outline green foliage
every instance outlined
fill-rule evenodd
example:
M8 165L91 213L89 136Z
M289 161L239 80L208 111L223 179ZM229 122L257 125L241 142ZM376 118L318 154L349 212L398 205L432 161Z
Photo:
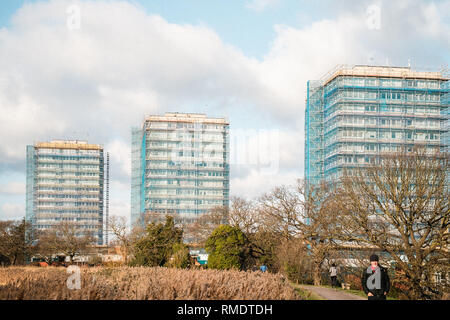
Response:
M30 231L30 224L23 219L20 222L16 221L0 221L0 257L2 261L14 265L22 264L29 258L32 253L33 248L31 238L25 235Z
M209 253L208 262L208 268L219 269L242 269L248 256L248 244L249 246L248 240L244 234L239 228L226 225L221 225L214 230L206 242L206 249Z
M134 243L134 258L130 264L134 266L164 266L173 254L174 246L176 244L182 244L182 236L183 232L181 228L176 227L174 221L173 217L167 215L165 224L161 223L153 223L148 224L145 231L145 235Z
M259 230L255 232L250 234L246 234L246 236L249 240L250 244L251 258L247 260L247 269L254 267L259 268L260 265L266 265L271 272L279 272L279 266L277 253L280 240L278 236L272 232L265 230Z
M191 259L189 251L189 248L185 245L181 243L175 243L172 248L172 255L166 265L169 267L180 268L189 268L191 264Z

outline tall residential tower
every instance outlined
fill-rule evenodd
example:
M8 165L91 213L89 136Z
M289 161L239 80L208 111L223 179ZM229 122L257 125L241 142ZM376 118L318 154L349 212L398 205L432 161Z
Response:
M27 146L27 175L26 198L26 220L30 222L34 230L43 230L51 228L62 222L70 222L76 224L79 236L89 233L95 236L99 245L103 243L103 180L104 166L103 149L100 145L89 144L83 141L52 141Z
M449 78L440 72L416 72L407 67L339 66L320 80L308 81L307 88L305 125L305 178L312 183L337 180L342 174L344 168L351 169L373 163L378 156L385 152L396 152L404 148L410 149L416 146L423 146L429 151L444 151L448 146L449 98Z
M132 179L131 202L131 221L133 225L137 223L143 215L148 213L160 220L167 214L173 215L179 222L186 223L194 222L198 216L217 206L228 207L229 203L229 123L225 118L210 118L203 114L179 113L165 113L165 115L156 115L147 117L141 128L132 128Z

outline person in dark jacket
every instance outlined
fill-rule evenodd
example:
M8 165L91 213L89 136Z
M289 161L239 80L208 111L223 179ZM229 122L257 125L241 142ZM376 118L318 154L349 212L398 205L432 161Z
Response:
M379 257L375 254L370 257L370 266L363 271L361 282L364 291L368 297L368 300L386 300L386 296L390 289L390 281L387 270L379 264Z

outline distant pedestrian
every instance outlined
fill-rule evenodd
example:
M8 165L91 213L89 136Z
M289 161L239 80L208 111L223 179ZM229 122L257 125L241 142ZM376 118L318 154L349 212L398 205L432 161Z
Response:
M337 275L338 271L336 266L335 263L333 263L329 271L331 280L332 288L337 287Z
M267 270L267 266L266 265L262 265L261 264L260 269L262 272L266 272Z
M362 280L362 286L364 291L368 297L368 300L386 300L386 297L390 289L390 281L387 270L379 264L379 257L373 253L370 258L370 266L363 271L361 282Z

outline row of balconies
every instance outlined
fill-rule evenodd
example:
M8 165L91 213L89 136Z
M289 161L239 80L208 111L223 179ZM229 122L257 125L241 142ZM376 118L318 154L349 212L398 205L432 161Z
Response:
M372 115L376 117L386 116L399 117L424 118L430 118L444 120L446 119L445 116L439 113L430 113L424 112L418 113L406 113L402 111L401 112L383 111L378 112L378 111L353 110L352 110L337 110L325 117L325 121L327 121L335 116L342 115L362 115L366 114L368 115Z
M169 184L163 184L165 185L157 184L151 184L149 181L146 185L147 188L154 187L162 187L170 189L181 189L185 188L192 189L219 189L221 190L225 188L223 184L224 183L216 183L209 185L189 185Z
M100 183L99 179L94 180L90 181L81 180L73 181L67 181L67 179L62 179L66 181L62 182L59 182L59 179L51 179L53 180L37 181L37 186L40 187L58 187L65 188L63 187L71 188L82 187L87 188L91 187L92 188L97 187L97 189L100 185Z
M182 179L192 179L204 181L211 180L223 180L227 178L226 176L211 176L207 175L203 176L199 175L173 175L166 173L162 174L148 173L146 175L147 178L153 178L153 177L157 178L161 178Z
M76 169L72 168L70 169L66 168L54 167L49 167L39 166L38 169L41 172L48 171L48 172L67 173L97 173L97 175L100 171L100 169L99 168L95 169Z
M346 137L336 135L325 139L325 148L333 144L340 142L357 142L362 143L366 142L379 143L389 143L412 144L424 144L422 143L435 145L441 144L441 139L436 139L432 140L415 138L408 138L404 136L396 137L395 138L389 137L373 137L369 136L351 137Z
M155 199L203 199L218 200L222 200L226 197L222 194L223 195L203 195L197 194L199 195L191 194L170 194L154 193L148 192L148 197Z
M71 195L98 195L100 194L100 190L92 191L74 191L66 190L58 191L52 190L38 189L34 192L37 194L52 194Z
M92 219L92 221L99 220L97 219L102 219L102 216L99 214L87 214L83 213L71 214L67 214L53 213L37 212L34 217L36 219L40 219L55 218L55 217L59 218L63 218L78 219L76 218L83 219Z
M99 178L99 174L95 175L77 175L71 172L56 172L58 173L50 172L44 172L38 168L37 175L35 176L40 177L52 177L60 179L65 177L69 178L84 179L97 179Z
M197 138L199 137L191 138L176 137L158 136L149 136L146 141L147 142L155 141L162 142L183 142L204 143L222 143L226 144L227 143L227 139L226 139L222 136L215 138L210 137L208 138Z
M357 150L352 150L354 151L349 150L345 150L337 149L339 150L334 150L329 152L325 152L324 158L327 159L340 155L357 155L361 156L365 155L372 156L376 155L380 155L387 152L392 152L383 150L379 151L380 150L363 150L365 151Z
M216 206L221 206L222 204L223 203L213 204L204 204L198 205L188 204L184 205L180 204L179 205L175 204L169 204L171 205L165 204L161 204L149 203L148 206L150 206L155 209L185 209L190 210L201 209L210 209Z
M90 161L72 160L61 160L43 159L38 159L37 163L40 164L40 163L57 164L77 164L96 165L100 165L100 162L98 161Z
M420 126L416 125L401 125L403 124L398 125L364 124L352 124L337 123L326 127L325 134L331 131L336 128L360 128L383 129L395 129L410 130L437 131L442 131L446 129L442 126L430 126L424 125Z
M228 154L225 155L225 157L222 153L218 156L212 157L201 156L203 157L198 157L180 156L176 157L168 156L149 156L151 155L146 156L146 160L161 160L168 161L178 159L183 159L188 160L193 158L196 159L208 159L206 160L211 161L224 162L227 158L228 160Z
M95 210L99 210L101 209L97 206L98 207L88 206L64 206L64 207L56 205L48 206L50 205L37 205L36 208L39 211L43 211L51 209L57 209L55 208L62 210L91 210L91 211Z
M202 171L224 171L228 170L227 168L216 166L214 167L200 166L190 165L192 166L186 165L173 165L169 166L167 163L161 164L155 164L150 162L146 167L147 170L154 169L178 170Z
M42 201L47 202L47 201L54 202L90 202L97 203L101 201L100 197L94 198L76 198L78 199L70 198L60 198L42 197L37 197L36 200L42 202Z

